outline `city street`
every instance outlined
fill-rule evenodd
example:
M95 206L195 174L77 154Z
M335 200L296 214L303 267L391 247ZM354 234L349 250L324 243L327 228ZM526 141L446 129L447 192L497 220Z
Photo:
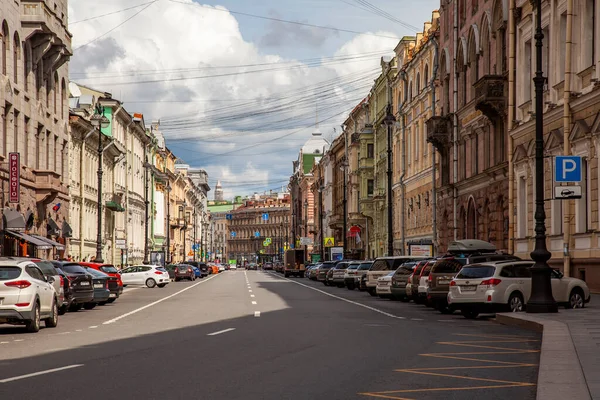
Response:
M129 288L114 304L62 316L56 329L43 329L37 334L26 334L18 327L0 326L0 398L34 399L41 396L46 399L252 399L475 399L535 398L541 335L502 325L487 319L467 320L459 315L442 315L423 306L374 298L363 292L328 287L305 279L287 279L276 273L238 270L226 272L193 282L172 283L163 289Z

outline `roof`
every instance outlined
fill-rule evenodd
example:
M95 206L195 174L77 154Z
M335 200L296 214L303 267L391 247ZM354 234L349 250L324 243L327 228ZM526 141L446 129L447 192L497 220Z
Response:
M208 210L212 213L224 212L233 210L234 209L234 205L232 204L227 204L223 205L218 205L208 206Z
M328 141L323 138L322 134L318 128L312 133L312 137L306 142L302 148L302 153L305 154L323 154L323 153L329 145Z

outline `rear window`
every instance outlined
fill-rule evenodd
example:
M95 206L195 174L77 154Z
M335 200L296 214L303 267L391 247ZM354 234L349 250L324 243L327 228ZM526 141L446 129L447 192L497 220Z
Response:
M372 265L371 269L369 270L374 271L384 271L389 270L391 269L389 264L388 264L387 260L376 260Z
M118 270L112 265L104 265L106 266L101 266L100 269L102 272L109 273L118 273Z
M48 261L41 260L39 261L34 261L34 262L40 269L43 273L44 275L49 276L53 276L58 275L58 274L52 263Z
M407 263L409 264L404 264L399 267L395 272L396 275L409 275L413 273L414 263Z
M458 279L472 279L492 277L495 272L495 267L491 266L466 266L461 269L460 273L455 277Z
M452 274L457 272L461 270L462 265L459 261L452 259L450 260L440 260L434 265L432 269L432 273L439 274Z
M349 264L345 263L341 263L336 266L337 271L338 270L343 270L347 269Z
M0 281L16 279L17 278L21 275L21 268L17 267L0 267Z
M65 264L61 267L64 272L68 273L77 274L86 274L87 272L83 267L77 264Z
M166 269L162 267L159 267L155 269L162 272L167 272L167 271Z
M86 271L95 277L107 277L107 274L104 273L100 271L96 270L95 269L90 267L91 268L86 268Z
M370 270L370 269L373 264L372 262L367 262L369 263L363 263L359 265L358 270Z
M360 264L352 264L350 265L349 265L347 269L351 270L358 269L359 265Z

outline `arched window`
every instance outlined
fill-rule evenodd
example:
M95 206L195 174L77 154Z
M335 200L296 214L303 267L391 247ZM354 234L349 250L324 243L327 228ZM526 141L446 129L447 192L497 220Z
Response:
M469 73L467 86L469 93L469 100L473 99L475 95L475 90L474 85L477 81L479 77L478 54L477 55L476 40L474 30L475 29L471 29L469 36L468 47L468 63Z
M54 112L55 116L57 114L58 104L58 97L59 81L57 72L55 72L54 75L54 79L52 91L53 93L53 102Z
M481 25L480 48L480 57L479 57L482 62L480 70L482 76L489 75L490 73L490 58L491 54L489 22L486 15L484 15Z
M466 231L466 235L465 239L477 239L477 222L475 206L474 201L471 199L468 206L467 212Z
M15 32L13 42L13 63L14 69L13 71L14 81L16 85L18 83L19 69L19 64L21 60L21 47L19 38L18 33Z
M3 21L2 25L2 29L0 33L1 47L2 54L1 55L1 73L7 76L7 53L9 50L9 30L6 21Z
M429 69L428 64L425 64L424 71L424 87L426 87L428 86L430 82L429 81Z
M459 87L459 94L461 90L462 92L459 98L459 106L466 105L467 91L466 66L464 54L464 48L462 44L462 40L459 40L459 44L457 53L457 57L456 66L458 75Z
M24 71L23 79L23 83L25 92L27 92L29 88L29 77L31 70L31 65L30 50L29 46L26 41L23 44L23 73Z
M65 114L66 110L65 109L65 105L67 102L67 95L68 95L65 78L62 79L61 88L61 97L60 112L61 118L66 119L68 118Z
M413 97L413 84L412 80L409 84L409 101L412 101Z
M416 95L419 95L421 91L420 78L420 73L417 73L416 78Z

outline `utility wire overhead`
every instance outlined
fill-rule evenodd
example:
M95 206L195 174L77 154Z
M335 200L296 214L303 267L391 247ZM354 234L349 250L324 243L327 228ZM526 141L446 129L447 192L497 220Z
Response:
M152 1L140 4L126 8L115 11L100 15L95 16L72 22L69 22L69 26L73 26L73 25L88 21L97 19L127 11L133 9L137 8L153 3L158 0L152 0Z

